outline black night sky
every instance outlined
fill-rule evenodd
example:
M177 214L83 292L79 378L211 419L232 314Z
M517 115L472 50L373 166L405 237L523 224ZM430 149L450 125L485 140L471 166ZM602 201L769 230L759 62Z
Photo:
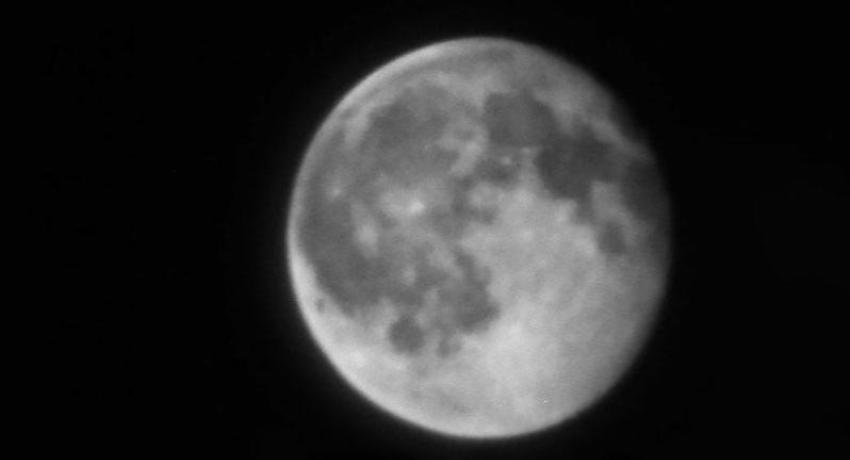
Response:
M48 336L46 407L39 431L45 445L68 452L102 453L116 459L144 452L200 458L504 458L625 459L708 458L788 454L810 458L835 458L834 449L846 448L846 317L850 178L839 133L837 72L842 55L834 11L676 7L648 9L635 2L595 9L517 2L512 6L448 6L411 2L343 8L324 2L297 11L294 6L262 11L144 18L128 16L44 24L36 57L45 105L38 128L44 148L35 155L44 202L34 210L48 232L43 293L59 331ZM575 422L513 441L469 444L439 438L395 420L355 394L327 364L301 322L286 279L282 227L296 168L314 130L343 94L368 73L395 56L432 42L471 35L504 36L541 45L582 65L620 99L659 157L674 204L675 254L669 293L655 333L634 369L606 400Z

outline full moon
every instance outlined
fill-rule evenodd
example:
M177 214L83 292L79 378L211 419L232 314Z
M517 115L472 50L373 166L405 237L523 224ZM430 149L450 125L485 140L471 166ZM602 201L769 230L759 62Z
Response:
M605 396L631 366L650 333L664 293L670 256L669 204L656 158L631 124L623 126L625 107L588 72L548 49L507 39L471 38L438 43L401 55L356 83L320 124L301 163L288 212L287 261L301 315L317 345L351 390L401 421L441 435L475 438L500 438L533 433L575 417Z

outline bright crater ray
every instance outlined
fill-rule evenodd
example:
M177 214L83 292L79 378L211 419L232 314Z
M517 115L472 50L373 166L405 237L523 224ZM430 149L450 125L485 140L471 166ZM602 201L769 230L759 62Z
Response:
M658 169L646 146L625 136L612 115L613 102L585 72L538 48L507 40L469 39L436 44L403 56L373 73L346 95L318 130L299 173L287 231L290 270L303 316L328 359L354 389L386 411L410 423L451 436L502 437L534 432L573 417L603 396L625 372L648 335L663 293L669 256L669 212Z

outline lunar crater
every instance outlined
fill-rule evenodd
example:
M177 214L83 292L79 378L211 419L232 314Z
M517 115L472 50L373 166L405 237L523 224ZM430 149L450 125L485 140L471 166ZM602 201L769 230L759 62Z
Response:
M624 372L647 336L664 290L668 254L666 196L656 167L644 146L630 145L600 107L611 103L587 74L540 48L503 40L450 41L410 53L376 71L344 98L318 131L298 178L287 231L290 270L303 316L329 361L354 388L384 410L412 424L447 435L491 438L525 434L577 415L607 392Z

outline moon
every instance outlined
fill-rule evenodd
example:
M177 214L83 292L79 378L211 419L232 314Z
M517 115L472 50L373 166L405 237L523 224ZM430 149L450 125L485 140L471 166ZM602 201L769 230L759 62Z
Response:
M337 104L318 129L301 162L288 211L286 234L289 271L301 314L318 347L351 389L400 421L441 435L472 438L505 438L539 431L573 418L600 400L625 375L649 335L664 294L670 257L669 201L655 156L630 124L624 127L624 109L592 75L554 53L535 45L499 38L469 38L436 43L397 57L358 82Z

